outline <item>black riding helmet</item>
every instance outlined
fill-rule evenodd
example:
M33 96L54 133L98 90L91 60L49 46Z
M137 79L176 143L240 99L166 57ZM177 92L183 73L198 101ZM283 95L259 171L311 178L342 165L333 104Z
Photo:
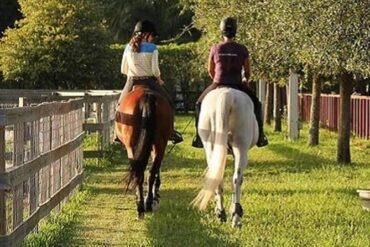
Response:
M134 30L134 34L141 33L149 33L153 35L154 36L158 36L158 34L155 26L151 21L147 20L143 20L136 23Z
M222 19L220 25L220 29L223 35L229 38L235 37L237 28L237 22L235 18L229 17L225 17L227 18Z

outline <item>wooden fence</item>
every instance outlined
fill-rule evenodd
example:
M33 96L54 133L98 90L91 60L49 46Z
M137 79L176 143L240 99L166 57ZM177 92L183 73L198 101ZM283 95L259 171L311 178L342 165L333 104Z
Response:
M39 221L50 213L52 209L57 209L64 203L83 180L83 169L82 165L83 153L82 149L84 134L82 126L84 121L83 106L83 100L77 99L64 102L45 103L33 106L18 108L0 109L0 246L19 246L28 233L37 228Z
M107 90L67 91L45 90L12 90L2 89L0 92L0 108L18 106L20 99L23 103L23 105L28 106L44 102L58 101L76 98L83 98L85 122L84 121L83 129L88 133L97 133L96 138L98 138L98 146L92 147L85 147L84 152L84 158L95 158L103 156L108 146L114 139L114 128L115 108L120 95L120 91L114 90Z
M351 132L361 138L368 139L370 138L370 97L366 96L357 96L353 95L351 98ZM338 130L339 123L340 119L340 99L339 95L322 94L320 101L320 121L323 126L331 130ZM300 116L303 121L308 121L310 118L311 94L300 94Z
M85 133L97 132L98 143L98 147L95 147L95 150L87 150L87 148L84 149L84 158L93 158L100 157L104 156L106 150L110 143L112 143L115 138L114 130L115 112L117 103L120 93L116 93L109 95L100 95L86 94L83 98L84 102L85 122L82 128L87 132Z

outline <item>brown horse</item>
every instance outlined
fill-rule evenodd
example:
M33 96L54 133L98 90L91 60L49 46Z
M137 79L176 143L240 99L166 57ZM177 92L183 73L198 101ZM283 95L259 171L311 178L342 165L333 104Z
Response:
M144 218L144 211L152 211L156 209L159 204L160 170L161 164L167 143L173 130L174 113L170 105L167 100L152 90L145 86L140 85L134 87L133 91L126 95L120 104L116 116L116 121L115 128L117 136L126 148L129 161L130 169L127 179L127 188L136 189L138 218ZM148 183L149 187L147 196L144 203L144 194L143 190L144 174L151 153L153 163L150 171Z

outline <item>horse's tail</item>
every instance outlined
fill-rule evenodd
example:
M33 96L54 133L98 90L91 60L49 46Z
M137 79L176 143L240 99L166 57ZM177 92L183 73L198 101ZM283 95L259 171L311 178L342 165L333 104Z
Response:
M229 116L231 104L230 98L224 93L217 102L215 113L215 123L213 136L214 140L214 145L212 153L210 162L208 165L208 169L205 176L203 188L198 194L196 198L192 202L192 204L202 210L206 208L215 191L222 181L223 179L226 162L227 152L228 126L229 128Z
M135 189L144 179L144 174L149 158L151 151L155 133L155 115L156 99L154 94L150 93L145 93L141 98L139 104L140 109L141 113L141 119L140 126L137 126L137 140L133 147L133 159L129 159L130 169L127 179L127 189Z

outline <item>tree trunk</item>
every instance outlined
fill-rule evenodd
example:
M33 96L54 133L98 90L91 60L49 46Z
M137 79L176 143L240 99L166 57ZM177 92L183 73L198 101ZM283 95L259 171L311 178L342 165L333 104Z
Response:
M337 150L337 161L340 163L351 163L350 146L350 117L351 115L350 110L350 106L351 96L352 92L353 78L352 74L346 73L341 75L340 80L340 119L338 131Z
M281 123L281 97L280 88L278 84L276 83L274 83L274 112L275 120L274 131L277 132L281 132L282 128Z
M266 95L264 109L264 123L266 124L271 125L271 122L273 110L273 85L272 83L268 83L266 89Z
M319 139L320 117L320 108L321 86L321 82L320 77L318 74L314 74L312 80L312 99L310 112L309 135L309 143L307 143L311 146L315 146L319 144Z

